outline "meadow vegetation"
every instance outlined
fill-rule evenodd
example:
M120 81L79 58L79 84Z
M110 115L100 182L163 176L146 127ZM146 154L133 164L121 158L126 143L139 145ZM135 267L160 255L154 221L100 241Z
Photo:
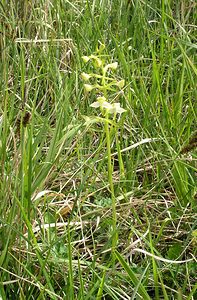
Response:
M32 300L39 299L124 300L137 299L194 300L196 295L197 201L196 176L197 172L197 133L196 129L197 119L196 85L197 81L196 54L197 26L196 22L197 10L195 1L147 0L69 0L1 0L0 8L0 158L0 300L17 299Z

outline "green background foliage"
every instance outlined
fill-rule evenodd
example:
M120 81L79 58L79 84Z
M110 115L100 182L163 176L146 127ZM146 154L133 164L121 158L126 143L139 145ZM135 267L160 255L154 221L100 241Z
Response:
M89 0L71 1L63 0L27 1L1 0L0 7L0 156L0 299L190 299L195 299L197 285L195 280L196 232L196 100L196 1L110 0ZM107 63L118 61L117 80L125 79L125 85L121 94L115 90L110 96L110 101L120 102L126 111L117 122L117 140L110 124L111 160L112 166L110 174L114 189L114 195L112 200L109 176L108 155L103 123L97 120L102 116L89 105L95 101L96 95L85 93L81 76L81 72L92 73L91 64L85 65L81 57L93 54L101 41L105 46L104 54ZM115 199L116 221L116 233L112 215L113 198ZM111 252L112 240L116 240L116 250L114 256Z

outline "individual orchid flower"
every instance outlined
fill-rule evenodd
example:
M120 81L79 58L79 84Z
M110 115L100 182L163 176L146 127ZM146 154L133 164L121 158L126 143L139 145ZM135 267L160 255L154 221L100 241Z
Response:
M120 107L120 103L114 103L112 104L111 105L111 106L108 110L109 113L114 114L122 114L123 112L127 112L126 111L124 108Z
M125 84L125 80L121 80L117 82L116 85L117 86L120 88L123 88Z
M98 56L91 54L93 55L87 56L82 56L83 61L86 63L91 59L92 59L96 62L96 66L99 67L103 66L102 65L102 61Z
M82 56L83 61L86 63L90 60L90 57L88 56Z
M88 92L92 91L95 87L95 86L88 84L84 84L84 87L87 92Z
M82 74L81 72L81 77L84 81L88 81L92 76L84 72Z
M99 47L97 47L96 52L98 52L98 53L103 51L105 48L105 44L104 44L100 42L99 43Z
M101 67L102 65L102 60L97 56L92 54L90 57L92 59L96 62L97 67Z
M103 69L105 73L106 73L108 69L112 69L113 70L117 69L118 65L118 63L117 62L113 62L115 63L108 64L103 68L105 69Z
M103 96L99 97L98 97L96 102L93 103L89 106L92 107L96 108L101 107L99 108L104 109L108 110L112 109L112 105L105 100L107 99Z

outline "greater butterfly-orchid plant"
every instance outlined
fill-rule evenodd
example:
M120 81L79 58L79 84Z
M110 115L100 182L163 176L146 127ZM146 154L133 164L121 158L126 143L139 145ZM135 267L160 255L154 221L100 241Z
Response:
M116 201L114 191L113 176L112 178L113 170L113 166L111 158L112 157L111 148L111 140L112 138L110 132L110 124L115 124L110 122L110 116L112 116L113 122L116 122L116 117L119 113L120 117L126 110L121 107L119 102L110 101L112 93L117 91L121 92L125 84L125 80L117 80L114 74L118 67L118 62L107 63L106 65L105 59L106 57L101 53L105 48L104 44L100 44L100 47L97 49L96 53L89 56L83 56L82 58L85 63L92 63L94 72L88 73L82 72L81 77L84 82L84 88L86 93L90 93L94 91L94 93L96 96L96 101L89 105L93 108L99 108L104 120L107 147L108 169L108 177L111 195L112 202L113 232L112 247L112 251L113 257L115 257L114 253L117 243L118 237L116 225ZM120 149L117 148L119 156L121 162L122 162Z

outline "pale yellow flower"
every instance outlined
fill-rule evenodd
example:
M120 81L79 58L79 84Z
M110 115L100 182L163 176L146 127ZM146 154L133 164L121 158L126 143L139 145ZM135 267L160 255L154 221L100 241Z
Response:
M90 57L86 56L82 56L82 58L86 64L90 59Z
M96 102L93 103L89 106L92 107L97 108L99 107L103 109L103 108L109 110L112 108L112 105L105 100L107 99L103 96L99 97L98 97Z
M120 103L113 103L109 109L108 112L112 114L118 114L116 113L121 114L124 112L126 112L126 110L125 109L120 107Z
M97 66L100 67L102 66L102 60L95 55L91 55L90 58L95 60Z
M84 87L87 92L89 92L93 90L94 88L94 86L89 84L84 84Z
M108 69L112 69L113 70L117 69L118 65L118 63L117 62L113 62L115 63L108 64L104 67L104 71L107 72Z
M100 42L98 43L100 44L98 48L97 46L97 52L100 52L104 50L105 49L105 45Z
M92 76L84 72L82 74L81 72L81 77L84 81L88 81L91 77Z
M116 84L119 88L123 88L125 84L125 80L121 80L116 83Z

